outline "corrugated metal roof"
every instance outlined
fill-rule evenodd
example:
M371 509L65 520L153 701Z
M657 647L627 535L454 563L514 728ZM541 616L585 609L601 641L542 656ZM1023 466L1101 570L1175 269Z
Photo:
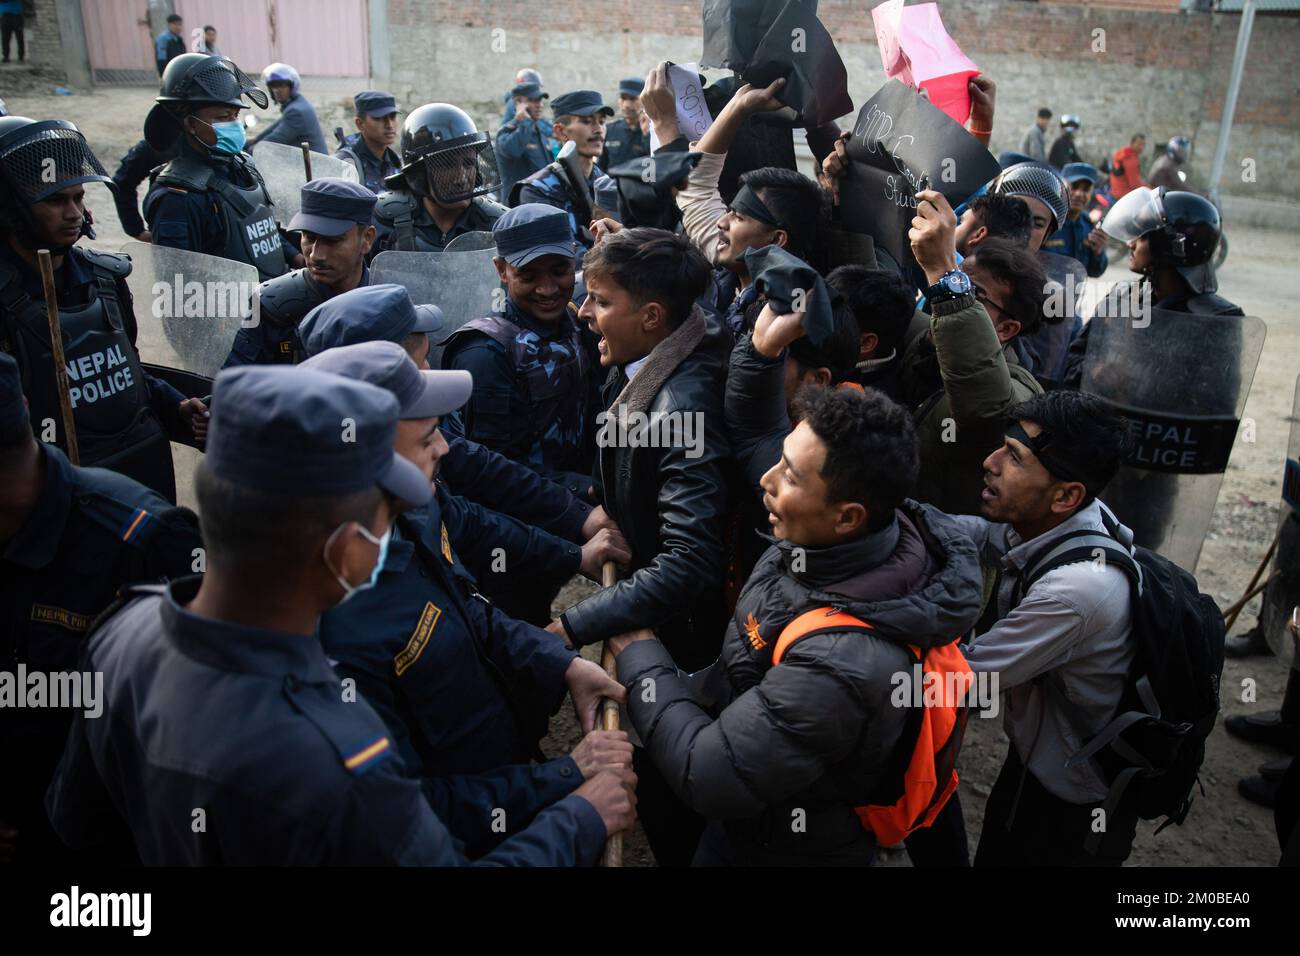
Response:
M1256 0L1255 7L1257 12L1300 12L1300 0ZM1216 9L1220 12L1241 12L1244 7L1244 0L1217 0Z

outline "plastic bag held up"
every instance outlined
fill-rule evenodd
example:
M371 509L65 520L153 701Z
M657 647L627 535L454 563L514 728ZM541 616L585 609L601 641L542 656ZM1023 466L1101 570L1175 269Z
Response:
M948 34L944 26L936 2L904 7L904 0L887 0L871 10L886 77L895 77L913 88L926 90L932 103L957 122L965 124L972 106L967 82L980 73L979 69L961 50Z

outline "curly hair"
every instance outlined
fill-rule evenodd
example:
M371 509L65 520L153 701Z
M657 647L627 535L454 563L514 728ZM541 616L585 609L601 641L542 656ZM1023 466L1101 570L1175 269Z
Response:
M796 397L795 412L798 419L809 426L826 447L826 457L820 473L827 486L828 501L865 504L868 512L867 531L877 531L892 522L896 509L913 490L919 471L919 449L911 414L880 391L868 388L805 386Z
M655 301L666 308L671 326L675 328L689 315L695 301L705 292L711 277L709 262L686 236L651 227L637 227L606 236L586 255L583 264L584 275L606 277L626 290L637 305Z

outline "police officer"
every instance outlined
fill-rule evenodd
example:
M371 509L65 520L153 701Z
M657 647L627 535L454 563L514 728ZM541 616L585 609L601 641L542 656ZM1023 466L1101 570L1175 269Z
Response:
M145 139L159 151L175 146L179 154L156 174L142 208L155 244L204 253L255 265L263 280L284 274L298 257L297 250L282 241L269 194L250 156L243 152L245 141L244 125L238 120L243 96L264 109L268 102L266 95L230 59L188 52L171 61L166 70L159 95L144 124Z
M575 535L570 524L549 520L531 509L564 496L575 503L581 499L549 481L541 480L526 466L504 458L485 446L452 433L447 455L449 495L440 498L442 515L451 535L451 542L488 597L514 616L537 624L550 621L550 601L559 588L579 571L598 581L603 560L626 560L628 553L619 531L600 524ZM384 341L408 344L405 330L415 322L408 296L400 286L382 285L345 293L314 312L303 324L302 343L309 358L352 344ZM419 354L411 356L418 368L427 368Z
M428 369L429 333L438 331L443 325L442 311L431 305L413 305L405 288L394 283L360 287L334 296L311 310L298 325L297 334L305 356L310 357L329 348L369 341L390 341L401 345L418 367Z
M1069 187L1069 211L1059 229L1043 241L1042 250L1075 259L1084 265L1088 277L1100 277L1109 265L1105 245L1105 234L1094 228L1090 219L1084 214L1091 199L1093 189L1099 178L1099 173L1092 165L1084 163L1069 163L1061 172Z
M440 251L454 238L466 232L487 230L506 209L488 196L499 187L497 164L489 134L479 132L467 113L448 103L430 103L413 110L402 124L402 169L385 181L389 191L380 194L374 217L380 233L378 249L410 251Z
M515 620L486 604L457 551L450 496L440 482L432 502L399 515L375 588L321 617L321 642L344 676L354 677L361 692L386 721L407 763L425 776L483 772L513 764L514 788L545 787L564 794L578 785L587 749L614 742L597 738L573 758L560 758L535 767L525 766L568 689L584 732L592 731L599 696L615 691L605 672L538 628ZM305 361L303 366L386 387L401 403L396 449L432 479L447 448L438 419L463 404L473 386L469 374L457 371L421 371L391 342L372 342L330 349ZM620 733L625 761L631 761L631 747Z
M552 123L542 118L543 100L549 99L549 94L543 92L540 81L525 80L518 83L509 93L513 107L498 130L496 148L501 180L499 196L503 201L509 201L515 185L548 165L554 156Z
M149 176L152 171L175 157L179 143L175 143L165 151L157 151L145 139L141 139L126 153L112 177L114 187L113 196L120 224L127 235L144 242L151 242L151 236L140 213L139 207L138 188Z
M1048 159L1049 163L1059 169L1063 169L1066 164L1083 162L1075 143L1075 135L1081 127L1081 121L1077 115L1068 114L1061 117L1060 125L1061 132L1050 148Z
M572 493L582 495L590 485L594 449L587 435L591 432L590 387L592 360L572 303L576 249L567 215L550 206L531 202L510 210L496 222L493 231L498 253L494 262L507 291L504 313L468 321L443 341L442 367L467 371L473 375L475 390L461 416L465 435L565 485Z
M605 146L598 165L606 171L639 157L650 155L649 137L641 131L640 116L641 111L640 96L644 87L644 79L633 77L621 80L619 84L619 102L620 118L608 124L606 131Z
M0 209L0 350L12 354L18 362L34 425L41 438L67 447L37 249L50 249L71 403L81 463L119 471L174 501L174 475L168 435L202 437L207 425L204 405L143 371L135 345L137 326L126 278L132 267L127 257L74 247L80 236L94 236L84 201L86 182L111 182L74 124L59 120L39 121L13 115L0 120Z
M0 352L0 525L0 671L23 695L36 674L53 684L53 674L76 674L84 636L92 620L110 604L121 586L192 574L201 545L197 521L190 511L173 507L154 492L125 476L97 468L74 467L57 447L34 439L25 403L19 366L11 356ZM63 749L73 704L27 709L11 698L0 705L0 752L5 753L5 772L0 775L0 860L37 865L66 859L67 850L52 831L43 809L44 792ZM93 713L102 704L93 682L79 681L82 708Z
M297 359L296 328L310 310L332 296L369 284L369 271L364 260L376 237L371 220L377 197L362 185L342 179L325 177L308 182L301 188L301 208L288 225L288 230L302 233L300 242L307 266L262 283L256 291L257 322L242 323L224 367L248 364L292 363Z
M216 380L211 441L195 480L207 552L207 573L139 594L89 637L84 667L104 674L106 720L74 719L69 744L46 799L55 830L72 846L103 839L121 813L147 865L457 864L467 862L404 764L382 720L363 699L350 699L316 637L320 615L372 587L386 561L395 514L428 501L431 485L422 470L393 452L399 404L391 393L366 383L301 368L251 367L223 371ZM607 770L538 814L522 836L506 841L479 862L566 865L593 861L607 833L631 823L630 772ZM481 828L493 815L487 793L453 808ZM340 422L349 423L351 441L340 441Z
M354 95L355 121L357 132L348 137L334 156L351 164L357 170L359 179L371 192L378 194L384 191L384 179L400 171L401 159L391 148L398 135L398 110L393 94L379 91L364 91Z
M277 62L266 67L262 74L262 81L280 107L282 116L255 139L253 145L262 142L278 143L297 147L303 142L307 142L310 150L322 154L327 152L324 138L314 106L301 94L301 82L298 72L290 65Z
M610 187L603 181L608 179L596 162L604 147L606 118L614 114L613 109L602 102L599 93L587 89L561 95L552 102L554 135L563 150L564 143L575 143L578 165L592 196ZM577 207L572 188L560 171L552 164L516 185L511 196L511 206L527 203L543 203L562 209L568 214L572 235L576 240L588 226L588 222L578 222L575 213ZM584 252L586 248L579 250L579 261Z

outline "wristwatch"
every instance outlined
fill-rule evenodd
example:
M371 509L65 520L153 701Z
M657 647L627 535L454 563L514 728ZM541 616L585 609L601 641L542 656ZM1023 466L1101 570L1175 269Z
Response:
M971 283L968 275L959 269L955 269L946 273L936 282L927 289L926 298L930 304L951 300L969 293L971 289Z

